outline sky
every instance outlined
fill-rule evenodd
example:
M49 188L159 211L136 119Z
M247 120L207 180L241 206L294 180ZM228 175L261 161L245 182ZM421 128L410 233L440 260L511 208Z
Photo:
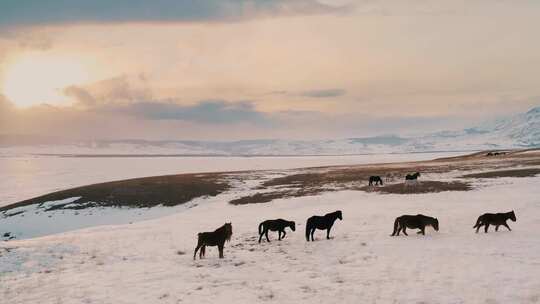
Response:
M540 2L520 0L465 1L417 0L275 0L154 0L84 0L2 0L0 12L0 135L30 135L79 140L134 139L161 140L230 140L263 138L310 139L357 137L395 134L403 136L469 127L488 120L525 111L540 104L538 76L540 69Z

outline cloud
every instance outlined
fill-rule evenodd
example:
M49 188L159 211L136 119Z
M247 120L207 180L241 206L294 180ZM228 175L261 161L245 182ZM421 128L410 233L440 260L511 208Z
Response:
M189 121L208 124L229 124L245 122L260 124L269 122L265 114L256 110L251 102L246 101L238 102L230 102L223 100L205 100L193 105L183 105L172 102L150 101L137 102L123 105L110 104L96 110L100 111L111 112L117 114L131 115L141 119L154 120L176 120Z
M11 121L13 118L13 113L15 109L13 105L5 96L0 93L0 134L6 133Z
M157 99L152 97L151 90L145 86L145 75L134 77L121 76L100 81L83 87L77 86L71 86L64 89L64 95L74 98L73 108L100 114L126 116L153 121L168 120L186 121L207 124L230 124L246 122L255 123L260 125L269 123L269 117L264 113L256 110L253 101L246 100L242 101L230 101L222 99L210 99L200 100L193 104L186 104L176 97L164 99Z
M302 92L299 94L300 96L318 98L324 98L337 97L342 96L346 94L346 90L342 89L325 89L321 90L310 90Z
M96 99L91 95L89 91L81 87L75 86L70 86L66 88L63 91L66 96L74 98L80 105L88 107L91 107L96 105Z
M158 22L198 22L235 21L265 16L316 14L338 12L344 8L321 3L315 0L199 0L195 1L187 0L117 0L113 1L107 0L73 0L69 1L61 0L3 0L0 12L0 27L10 27L68 24L91 23Z
M294 97L302 96L300 97L323 98L327 98L344 96L348 92L344 89L338 88L333 88L331 89L314 89L298 92L294 92L283 90L277 90L269 92L263 95L282 95Z
M87 107L92 107L109 103L136 102L152 100L152 92L146 85L144 75L139 75L135 77L119 76L107 79L91 84L83 86L79 86L73 85L68 87L63 90L64 95L73 98L76 102L76 106Z

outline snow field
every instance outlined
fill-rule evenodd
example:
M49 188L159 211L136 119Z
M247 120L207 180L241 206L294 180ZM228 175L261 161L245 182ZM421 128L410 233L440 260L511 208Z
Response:
M352 191L328 193L318 196L278 200L267 204L232 206L225 203L237 194L230 193L207 199L196 207L167 217L127 225L103 226L35 239L0 243L0 294L7 303L111 303L214 303L219 300L234 303L325 303L329 302L348 303L536 303L540 301L540 240L537 235L540 228L540 201L537 188L540 177L531 178L499 179L487 186L468 192L450 192L416 195L381 195ZM225 259L218 259L216 247L207 248L206 259L193 261L192 256L197 232L213 230L229 220L233 226L233 238L225 247ZM434 216L440 220L440 232L428 228L425 237L416 234L411 229L409 236L390 237L395 216L418 213ZM329 240L324 239L324 231L316 232L317 242L307 243L304 238L305 220L311 215L331 212L338 209L343 211L343 221L336 221ZM517 223L509 222L512 232L504 231L475 234L472 227L480 213L504 211L516 211ZM277 233L271 235L271 243L258 244L257 225L263 220L279 217L297 222L297 232L288 231L285 240L277 242ZM2 248L13 248L9 253L2 253Z

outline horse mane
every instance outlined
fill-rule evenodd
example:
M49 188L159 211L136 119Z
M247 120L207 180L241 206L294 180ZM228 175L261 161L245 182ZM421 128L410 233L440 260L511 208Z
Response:
M337 211L332 212L325 215L325 216L329 216L336 217L339 215L337 214L341 214L341 210L337 210Z
M227 223L223 225L223 227L225 230L225 240L229 243L232 235L232 227L231 223Z

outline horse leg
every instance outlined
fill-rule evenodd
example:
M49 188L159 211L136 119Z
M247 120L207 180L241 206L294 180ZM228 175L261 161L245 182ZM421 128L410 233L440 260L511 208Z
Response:
M282 236L281 239L284 239L286 234L286 232L284 228L281 232L284 234Z
M406 232L406 226L402 226L402 231L407 237L408 235Z
M261 232L260 234L259 241L257 242L261 243L262 238L264 234L264 232Z
M316 229L314 228L313 227L310 233L311 237L311 241L314 241L314 233Z
M330 239L329 235L330 235L331 228L330 226L327 230L327 237L325 238Z
M502 224L510 231L512 231L508 225L507 223Z
M224 258L223 249L224 251L224 244L219 244L218 247L219 253L219 257L220 259Z
M495 230L497 233L500 225L496 225Z
M193 259L195 260L196 258L197 251L202 247L200 243L198 244L197 245L194 251Z
M488 231L489 225L489 223L486 223L484 224L485 226L485 233L489 232Z
M267 242L270 242L268 235L268 230L265 230L265 236L267 240Z
M199 258L201 259L205 257L205 250L206 246L204 245L203 245L200 250L200 254Z

